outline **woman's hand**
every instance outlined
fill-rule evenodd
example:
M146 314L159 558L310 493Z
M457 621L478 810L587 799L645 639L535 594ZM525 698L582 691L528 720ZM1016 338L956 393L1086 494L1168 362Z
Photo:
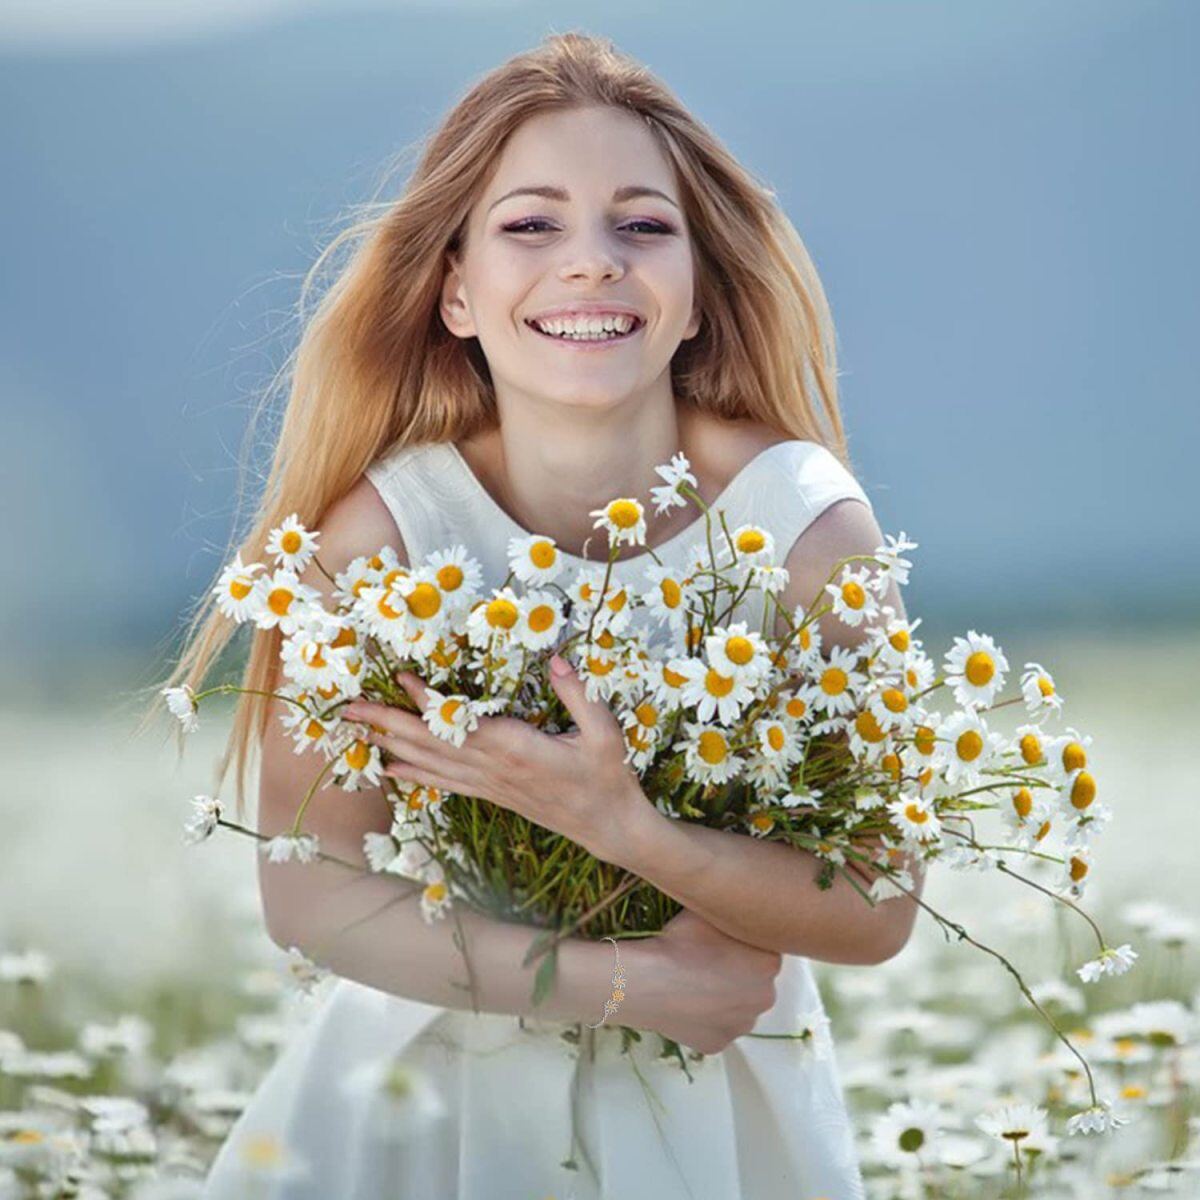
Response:
M637 1013L646 1027L705 1054L719 1053L738 1037L752 1031L760 1014L772 1008L776 999L776 977L782 966L782 955L730 937L691 910L684 907L656 937L635 942L637 949L649 951L659 969L656 984L643 977L643 983L654 988L656 995L641 995ZM635 996L640 983L631 969L628 982L629 996Z
M399 779L493 802L572 840L603 861L615 861L619 847L628 843L632 823L659 816L642 791L637 773L625 761L626 741L620 723L606 703L589 700L582 680L571 666L556 655L551 663L550 682L579 729L563 734L547 735L519 718L482 716L459 747L433 734L422 715L358 699L344 709L341 716L370 725L369 740L396 757L384 772ZM410 671L397 678L423 714L429 707L425 684ZM562 662L566 673L555 675L554 659Z

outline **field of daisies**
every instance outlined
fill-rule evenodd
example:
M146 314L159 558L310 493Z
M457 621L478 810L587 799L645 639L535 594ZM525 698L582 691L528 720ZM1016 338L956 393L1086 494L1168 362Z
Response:
M1200 666L1200 637L1193 633L1018 636L993 628L1012 660L1039 659L1053 672L1071 723L1089 732L1100 795L1115 814L1097 849L1084 907L1111 947L1130 945L1137 955L1129 969L1087 982L1078 969L1096 956L1096 934L1081 915L1043 893L983 871L932 870L924 894L931 907L954 916L968 942L922 914L906 950L880 967L814 964L826 1011L795 1014L808 1054L836 1054L872 1200L1200 1194L1200 1117L1196 1105L1200 980L1194 950L1200 912L1188 838L1200 793L1200 768L1181 735L1200 715L1193 684ZM0 728L8 782L0 801L0 1200L22 1196L180 1200L198 1195L206 1166L276 1054L312 1014L330 983L272 945L260 924L252 841L224 830L197 846L182 837L193 794L211 793L226 722L214 703L178 761L169 724L153 735L131 737L141 709L85 680L55 706L9 707ZM1089 1089L1080 1061L1030 1003L1039 1005L1087 1060L1099 1094L1111 1103L1117 1128L1067 1133L1068 1118L1088 1106ZM303 1168L302 1149L247 1135L238 1152L264 1183ZM414 1079L394 1094L398 1127L419 1128L428 1098Z

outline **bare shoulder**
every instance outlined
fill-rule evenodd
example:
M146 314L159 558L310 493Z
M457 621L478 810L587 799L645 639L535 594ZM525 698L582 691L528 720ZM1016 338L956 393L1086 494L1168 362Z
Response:
M693 469L712 480L714 491L724 487L751 461L765 449L780 442L790 440L787 434L774 427L752 419L726 419L691 409L687 413L682 434Z

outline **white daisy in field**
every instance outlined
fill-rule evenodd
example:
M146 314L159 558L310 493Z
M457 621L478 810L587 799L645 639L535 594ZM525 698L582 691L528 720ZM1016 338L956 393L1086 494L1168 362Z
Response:
M441 591L448 611L456 613L465 611L482 587L482 568L478 561L471 557L463 545L456 545L448 549L438 549L426 555L422 563L427 576Z
M759 752L769 759L776 760L786 766L790 765L803 757L804 749L794 724L773 718L760 718L755 722L752 730Z
M331 772L343 790L354 791L366 786L375 786L381 781L383 768L380 747L361 738L355 738L342 746L332 764Z
M222 806L216 798L203 794L198 794L192 799L193 812L184 826L184 839L187 844L197 844L210 836L217 827L222 813Z
M844 715L852 713L858 708L859 695L868 678L858 670L859 652L846 647L833 646L827 659L822 659L815 669L815 683L811 689L804 689L805 698L819 711L829 715Z
M544 586L556 580L567 565L554 539L543 535L532 534L510 538L508 542L508 560L510 571L526 586Z
M884 678L879 681L867 700L867 708L872 714L882 729L904 735L910 732L917 718L917 711L911 703L906 690L898 680Z
M430 566L423 566L402 577L397 578L392 585L393 593L401 597L407 609L410 629L409 640L416 629L433 627L439 635L445 627L450 610L446 596Z
M729 732L714 725L684 721L685 738L674 743L672 750L683 750L685 754L685 772L691 781L722 783L737 777L743 764L742 759L732 752Z
M303 572L318 548L319 533L306 529L300 521L297 513L293 513L277 527L272 530L265 548L266 552L274 556L278 565L286 568L297 574Z
M213 590L219 610L227 617L239 623L255 618L264 601L265 596L261 578L256 578L255 573L265 569L262 563L243 564L239 550L233 562L224 568Z
M901 531L898 537L885 533L885 543L873 550L873 555L878 561L878 593L881 597L887 593L889 583L894 581L898 586L907 585L912 562L901 555L919 547L917 542L908 540L905 532Z
M793 628L797 630L788 647L789 656L793 669L804 671L815 669L822 662L822 637L816 622L805 624L805 613L802 605L797 605L793 611L792 618Z
M362 555L355 558L340 572L335 575L332 597L338 605L352 606L366 587L379 586L383 573L381 560L375 556ZM370 565L373 560L380 565L374 567Z
M428 1135L430 1129L447 1111L445 1102L426 1072L400 1059L376 1056L350 1070L340 1084L341 1091L352 1102L362 1099L369 1100L364 1109L370 1136L400 1147Z
M689 485L692 490L698 490L698 482L689 470L690 462L681 451L672 456L669 464L659 465L654 468L656 473L666 482L662 485L652 486L650 490L651 498L655 506L656 514L660 515L673 507L687 507L687 498L682 495L679 490L681 484Z
M517 644L532 650L542 650L555 645L566 622L557 596L551 591L534 589L526 592L519 602L520 619L514 630L514 639Z
M272 863L294 861L305 863L313 861L319 853L319 839L314 835L301 834L297 835L286 834L276 836L260 843L260 850Z
M981 781L983 771L991 768L1003 742L1001 735L988 730L983 718L970 711L953 713L937 730L937 758L948 782L969 787Z
M877 615L879 610L878 601L873 591L870 579L871 570L867 565L855 570L848 565L843 567L838 580L825 586L824 590L832 602L832 610L847 626L856 627Z
M739 566L768 567L773 566L775 555L775 543L773 535L762 526L755 524L744 524L731 531L731 539ZM728 545L722 537L721 546L728 550Z
M1048 1113L1046 1109L1025 1103L1004 1104L975 1118L975 1124L982 1131L990 1136L1019 1146L1025 1139L1046 1134Z
M990 636L970 630L965 638L955 637L953 646L945 658L946 683L953 689L957 703L962 707L974 709L990 706L1003 686L1008 666L1006 658Z
M279 628L284 635L292 635L307 615L311 606L320 606L320 593L315 589L301 583L296 574L287 568L278 568L269 576L262 576L255 582L262 590L262 603L252 618L259 629Z
M1050 779L1059 784L1065 783L1075 774L1088 766L1087 748L1091 745L1092 739L1090 735L1085 736L1073 727L1068 727L1065 733L1049 739L1047 750L1047 774Z
M363 852L372 872L383 872L393 863L400 851L400 846L390 834L384 834L374 831L369 831L363 835Z
M798 732L812 718L812 709L809 702L802 693L802 689L797 688L776 693L769 710L779 719L787 722Z
M725 725L732 725L739 719L744 707L754 701L754 688L742 678L725 674L700 658L678 659L672 665L678 664L678 671L688 679L681 690L685 705L695 708L697 720L709 723L713 718Z
M293 753L298 755L310 750L318 751L330 756L334 753L333 736L341 722L336 714L318 714L314 712L300 713L298 717L293 714L299 710L289 710L281 715L281 720L289 729L293 744Z
M1197 1019L1186 1006L1175 1000L1136 1001L1127 1012L1128 1032L1158 1049L1184 1047L1194 1040Z
M886 804L893 824L906 842L920 842L941 840L941 824L931 800L913 793L907 793Z
M401 595L380 584L365 586L357 598L356 614L369 635L390 646L402 645L408 626L408 609Z
M1027 662L1021 677L1022 694L1027 712L1031 715L1043 715L1061 710L1063 702L1057 691L1052 676L1039 663Z
M936 670L934 663L915 643L914 647L902 669L902 679L910 697L917 698L930 689L935 680Z
M314 690L338 685L347 676L346 652L354 649L358 636L348 622L316 608L309 610L290 637L285 638L280 648L280 656L285 674L298 685Z
M894 744L887 730L881 727L873 712L867 708L855 714L849 726L850 748L855 759L861 762L876 763L885 755L894 751Z
M1126 973L1139 956L1129 943L1116 948L1105 947L1097 958L1084 963L1076 972L1080 979L1086 983L1094 982L1105 975L1116 976Z
M663 735L666 715L661 704L652 695L644 698L637 704L620 715L626 742L625 760L640 770L651 760Z
M646 527L644 508L636 498L621 497L612 500L602 508L590 511L589 515L598 518L594 523L595 528L604 528L608 534L610 547L622 544L643 545L645 541Z
M1111 1100L1102 1099L1099 1103L1077 1113L1067 1120L1066 1129L1068 1135L1099 1133L1109 1133L1129 1123L1129 1118L1113 1106Z
M1042 788L1036 792L1022 784L1005 797L999 797L997 804L1003 819L1007 835L1018 844L1026 848L1032 848L1034 834L1053 814L1053 803Z
M1092 815L1103 807L1096 804L1097 786L1095 778L1091 772L1084 767L1073 772L1059 783L1059 794L1065 813L1069 816Z
M940 1143L943 1114L937 1105L920 1099L909 1102L893 1102L882 1116L876 1118L872 1126L871 1141L874 1149L885 1163L895 1166L933 1161Z
M912 621L896 616L892 606L883 606L880 611L886 619L871 626L869 633L871 647L890 667L898 667L905 663L914 650L922 643L913 637L915 630L922 622L921 618Z
M704 642L705 654L711 667L723 675L732 677L753 686L771 671L771 647L757 631L750 631L746 622L737 622L706 636Z
M27 984L40 984L45 982L53 969L53 965L49 957L40 951L28 951L0 954L0 982L9 982Z
M652 662L649 666L645 678L646 687L652 690L654 698L667 714L686 706L683 697L683 689L690 679L681 670L688 660L682 655Z
M198 706L193 689L187 685L177 687L169 687L162 689L160 694L164 697L169 710L179 721L185 733L193 733L198 727Z
M768 799L756 799L748 804L744 820L751 836L761 838L766 836L774 829L777 818L770 810L775 806L775 801Z
M235 1145L236 1160L250 1177L252 1190L256 1185L254 1181L275 1181L282 1182L308 1177L309 1168L305 1160L295 1153L292 1148L276 1135L267 1131L246 1130Z

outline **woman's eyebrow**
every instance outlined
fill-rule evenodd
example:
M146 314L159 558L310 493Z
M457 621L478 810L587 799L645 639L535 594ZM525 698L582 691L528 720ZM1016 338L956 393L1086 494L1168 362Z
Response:
M536 195L546 199L565 201L569 199L569 194L565 188L548 185L522 187L509 191L489 205L489 211L503 201L518 195ZM625 185L614 190L613 197L614 203L643 196L655 196L665 200L678 209L678 204L669 196L660 190L652 187L636 185Z

